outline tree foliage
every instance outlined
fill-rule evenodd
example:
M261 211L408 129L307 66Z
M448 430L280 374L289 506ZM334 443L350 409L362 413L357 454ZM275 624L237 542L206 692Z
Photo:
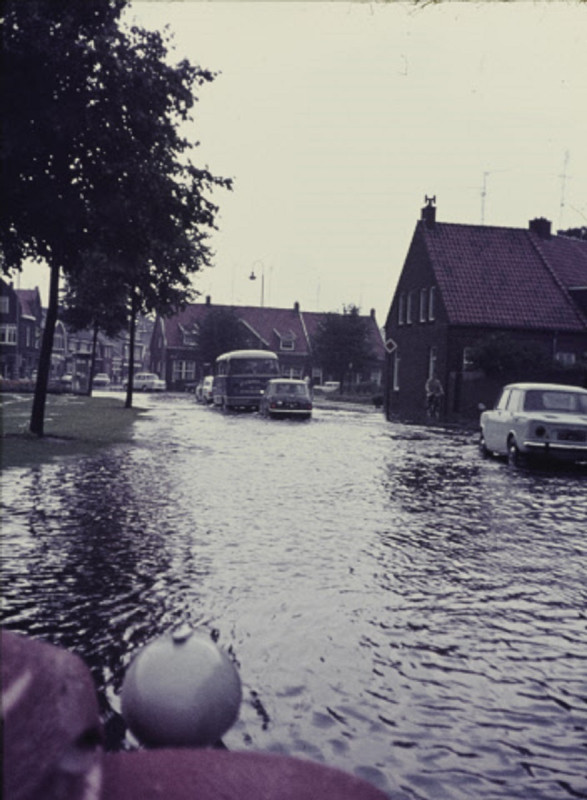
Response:
M487 376L505 376L515 374L533 375L538 374L552 365L542 347L530 342L519 342L506 333L502 332L489 335L477 342L471 352L471 364L473 368L483 370Z
M197 168L190 159L191 143L179 133L183 123L189 120L197 88L214 79L212 73L183 61L175 67L169 63L169 42L159 33L121 27L120 14L128 0L25 0L8 0L2 22L3 39L1 100L4 113L2 150L3 198L0 227L3 271L12 272L28 257L46 260L51 270L50 297L31 421L32 432L42 434L45 396L58 302L60 270L67 276L71 288L83 306L92 293L100 297L100 285L109 284L112 301L127 304L132 336L137 313L155 310L166 314L192 297L191 275L212 261L207 239L218 209L210 198L215 187L230 188L230 181L212 176L208 169Z
M563 230L558 231L558 235L560 235L573 238L577 238L587 242L587 226L582 226L582 227Z
M360 316L359 310L355 305L344 306L343 314L329 313L320 324L312 342L313 350L317 361L328 374L333 376L340 384L340 390L342 394L346 375L352 371L360 371L368 359L372 357L371 347L369 343L369 330L365 318Z
M217 308L209 311L199 326L197 337L197 348L198 358L205 364L209 364L211 369L217 357L223 353L247 347L247 334L235 311L231 309L223 309Z

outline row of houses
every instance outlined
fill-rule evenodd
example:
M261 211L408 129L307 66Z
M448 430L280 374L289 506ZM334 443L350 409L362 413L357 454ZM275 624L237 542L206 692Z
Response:
M420 419L425 415L425 382L435 375L444 387L444 418L477 417L480 403L491 407L504 381L536 379L587 385L587 241L566 235L552 235L550 220L534 218L525 229L437 222L435 200L428 198L417 223L385 324L387 374L384 401L387 418ZM482 370L476 354L493 349L496 363ZM500 363L496 356L510 351L510 363Z
M7 381L31 381L35 378L46 311L42 306L39 289L17 289L10 283L0 278L0 376ZM90 364L94 343L93 331L73 331L58 319L55 330L50 372L50 381L57 384L69 375L74 389L83 393L88 387ZM124 334L114 339L98 334L96 340L94 373L106 373L113 383L123 383L127 377L129 358L128 336ZM140 318L135 345L135 364L137 369L149 369L149 348L154 322L146 318Z
M183 391L206 375L212 373L214 365L203 361L198 351L198 335L209 314L215 311L231 312L241 327L242 347L271 350L279 354L282 374L289 377L308 378L315 384L334 378L316 360L312 343L319 326L327 317L326 313L302 312L297 302L289 309L265 307L217 305L208 296L204 302L189 304L176 314L169 317L141 318L138 325L135 349L135 371L153 371L165 380L169 390ZM38 290L19 290L2 280L0 315L0 373L3 378L13 380L28 380L33 379L37 366L44 315ZM65 376L72 376L74 389L82 392L88 387L93 338L92 331L71 331L59 320L55 331L50 380L58 382ZM383 380L385 352L381 330L373 312L363 318L372 358L350 373L349 380L354 385L379 391ZM127 380L128 338L125 334L115 339L97 334L94 373L106 373L113 384L122 384Z
M214 365L203 361L198 354L197 344L199 331L205 323L207 316L214 311L233 312L241 327L242 347L269 350L278 353L282 375L293 378L308 378L314 386L337 377L326 372L324 365L317 361L313 345L314 336L328 315L324 313L302 311L297 301L289 309L259 306L230 306L213 304L210 297L206 297L205 302L189 304L179 313L170 317L157 317L150 346L152 370L164 378L169 388L179 390L213 372ZM367 387L378 391L382 385L385 362L385 350L381 330L372 309L369 315L363 317L371 358L357 368L349 370L349 383L356 387Z

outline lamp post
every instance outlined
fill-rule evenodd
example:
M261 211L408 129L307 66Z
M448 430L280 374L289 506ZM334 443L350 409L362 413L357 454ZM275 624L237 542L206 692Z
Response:
M261 287L260 306L264 308L264 263L259 260L254 262L249 279L253 281L257 279L257 275L255 274L254 267L257 263L261 264Z

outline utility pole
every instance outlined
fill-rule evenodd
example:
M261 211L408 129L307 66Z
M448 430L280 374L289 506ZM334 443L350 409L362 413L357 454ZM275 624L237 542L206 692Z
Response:
M255 264L260 263L261 265L261 289L260 306L264 308L264 289L265 281L264 264L260 259L254 262L249 279L253 281L257 279L257 275L255 274L254 269Z

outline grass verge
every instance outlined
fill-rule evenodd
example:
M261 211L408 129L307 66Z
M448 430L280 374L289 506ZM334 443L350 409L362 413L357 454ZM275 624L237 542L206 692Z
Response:
M87 455L102 447L132 440L133 424L144 409L125 409L123 401L118 398L65 395L48 395L45 412L44 437L40 438L29 434L30 417L33 399L31 395L2 393L0 397L2 468L27 466L45 463L64 456Z

